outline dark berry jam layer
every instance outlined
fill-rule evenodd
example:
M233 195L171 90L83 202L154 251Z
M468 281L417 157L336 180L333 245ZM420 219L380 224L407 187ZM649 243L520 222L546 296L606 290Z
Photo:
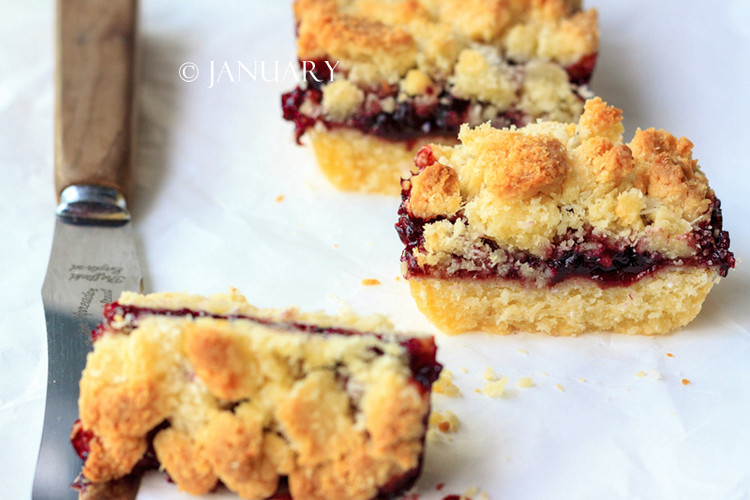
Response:
M472 101L458 98L444 91L429 101L423 102L412 99L394 104L395 108L391 111L384 110L380 98L369 99L367 107L345 121L331 121L322 116L310 117L299 110L307 100L317 106L321 104L322 92L315 88L297 88L292 91L282 95L283 118L295 124L295 137L298 143L305 132L317 123L322 123L327 129L350 128L391 141L413 141L427 135L456 138L460 125L469 121L468 116ZM498 116L492 123L498 127L506 127L512 125L523 126L523 114L517 111L508 111Z
M320 113L312 116L301 111L306 102L310 109L320 109L322 98L322 88L330 81L331 73L313 73L314 77L307 80L306 84L282 95L281 102L284 119L295 123L295 136L298 143L305 132L317 123L321 123L327 128L352 128L366 134L394 141L412 141L425 136L456 137L461 124L471 122L470 115L474 107L487 108L487 103L459 98L451 94L448 88L443 85L434 85L422 96L412 97L402 101L396 99L399 93L398 85L383 85L366 91L366 97L359 112L344 121L329 120ZM598 55L594 53L583 57L580 61L565 68L572 86L577 88L589 83ZM499 113L491 120L493 127L523 126L532 119L520 109L510 109ZM316 67L328 68L322 61L317 61ZM391 105L384 109L383 100L391 100Z
M92 430L84 430L80 418L74 422L71 433L71 443L78 456L84 461L87 459L90 449L90 442L95 436Z
M313 324L298 322L276 322L268 319L239 314L231 315L222 315L193 310L188 308L176 309L155 309L121 304L114 302L104 306L104 322L92 331L92 340L95 341L110 329L109 325L119 316L127 319L129 327L136 327L140 318L147 316L159 316L197 318L204 317L230 320L245 320L282 329L320 335L341 335L345 336L370 335L380 339L385 339L384 335L376 333L366 333L351 329L335 327L324 327ZM436 361L437 347L432 337L397 337L396 341L405 349L414 381L418 383L422 391L429 391L432 385L437 379L442 369L442 365Z
M84 429L79 418L73 423L70 440L74 450L81 460L85 462L90 452L91 447L91 443L96 437L93 431ZM159 463L154 448L150 445L144 455L134 467L132 473L138 474L150 470L159 469ZM170 425L166 421L161 423L149 432L147 439L151 443L155 435L161 430L166 428ZM81 475L74 485L74 489L85 490L91 483Z
M401 259L406 265L406 278L421 277L470 279L504 279L525 281L521 270L531 268L540 276L544 276L547 285L552 286L571 278L588 278L603 287L614 286L628 286L642 278L668 266L692 266L715 269L723 278L735 264L734 256L729 250L729 235L722 228L723 223L719 199L714 199L710 218L691 231L690 238L698 252L691 258L672 259L655 252L642 252L631 246L619 245L601 236L595 235L590 229L577 234L570 233L554 240L552 253L543 259L521 250L509 251L500 249L496 242L488 238L480 242L476 256L470 258L456 255L452 258L456 264L471 262L470 266L457 265L452 267L420 266L414 255L414 249L424 252L424 227L429 221L415 217L409 213L405 203L409 195L409 183L405 181L396 229L405 247ZM502 264L490 259L490 252L504 251L504 259ZM462 217L458 214L452 221Z
M572 84L580 86L587 85L590 83L596 63L598 57L598 53L593 53L583 57L577 62L566 67L565 69L569 76L569 79Z

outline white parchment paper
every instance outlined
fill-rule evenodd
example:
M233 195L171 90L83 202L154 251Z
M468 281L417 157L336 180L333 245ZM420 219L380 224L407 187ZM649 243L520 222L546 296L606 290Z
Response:
M749 244L747 132L750 34L750 10L745 1L620 2L586 1L599 9L603 43L592 89L624 111L627 141L638 126L663 128L694 141L694 152L723 204L726 225L740 266L713 290L697 320L677 334L651 339L591 333L573 339L523 335L496 337L479 334L449 337L439 333L417 311L399 272L400 243L394 229L398 199L340 193L331 188L316 169L310 149L294 145L291 125L281 119L280 94L296 84L285 70L295 59L293 20L289 3L269 0L142 1L142 40L134 225L148 291L186 291L210 294L235 286L258 306L337 310L343 303L360 313L386 313L400 328L436 334L440 360L454 375L462 397L433 396L434 410L454 412L460 418L458 432L428 445L424 472L415 493L427 500L473 491L493 499L750 498L750 274L746 269ZM0 268L0 468L1 498L29 498L41 431L46 381L46 339L40 293L52 236L54 201L52 182L53 64L54 4L50 1L4 2L0 22ZM188 498L156 473L145 480L139 499ZM505 396L493 399L478 393L487 366L509 379ZM189 62L199 77L193 83L181 80L179 68ZM237 63L267 71L253 78L238 71ZM522 389L516 382L529 376L534 384ZM379 286L362 286L367 277L381 281Z

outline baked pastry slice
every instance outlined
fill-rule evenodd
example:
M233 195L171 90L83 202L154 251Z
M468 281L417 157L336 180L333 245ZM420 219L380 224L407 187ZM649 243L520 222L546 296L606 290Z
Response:
M582 10L579 0L297 0L294 5L297 28L298 55L304 82L281 98L284 118L295 123L297 141L304 135L309 138L322 171L340 189L398 195L400 177L408 173L417 149L428 142L454 142L461 123L476 125L489 120L496 126L523 125L542 119L574 121L580 114L598 52L598 34L596 10Z
M363 499L394 495L409 488L420 474L432 384L441 371L432 337L397 336L383 320L342 317L255 308L236 292L207 298L184 294L122 295L118 301L106 307L104 323L93 333L96 339L81 379L80 416L71 439L84 460L83 477L94 483L120 478L155 458L180 489L194 494L209 492L220 482L246 499L266 499L287 483L292 498L321 499Z
M521 129L495 129L488 124L461 128L459 147L425 146L415 158L419 173L404 181L397 229L405 248L402 255L403 269L418 307L435 325L449 333L478 330L505 334L518 331L535 331L558 335L572 335L588 331L607 331L640 334L663 334L687 324L697 315L710 288L735 265L727 232L723 230L720 204L692 154L692 143L662 130L638 130L630 143L622 143L621 111L596 98L588 101L578 123L540 122Z

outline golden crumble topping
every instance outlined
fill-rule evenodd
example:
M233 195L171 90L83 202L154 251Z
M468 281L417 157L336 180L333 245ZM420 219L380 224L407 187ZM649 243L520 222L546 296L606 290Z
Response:
M409 209L415 216L426 219L445 214L452 215L460 208L461 201L460 186L458 175L454 170L439 163L434 163L425 168L420 175L413 179L411 196L409 200Z
M538 58L553 61L565 65L574 63L583 56L598 52L598 36L596 10L582 11L579 1L556 0L328 0L296 0L295 13L298 23L298 57L305 60L326 57L341 61L345 68L373 77L367 81L399 78L416 65L431 74L440 68L452 68L461 50L476 44L482 44L505 48L516 58L523 61ZM357 65L368 65L367 70L356 70ZM433 44L438 38L442 43Z
M507 103L513 88L509 72L497 64L497 60L510 58L522 63L537 59L566 66L598 51L597 15L595 10L582 11L579 1L559 0L296 0L294 10L298 25L298 56L301 60L332 59L340 62L349 79L367 85L379 84L383 81L394 83L405 78L415 68L431 78L444 79L454 73L459 93L491 102Z
M379 21L362 16L350 15L341 9L335 0L301 0L295 3L295 12L298 22L298 52L300 59L312 60L327 57L347 62L350 68L359 67L356 71L363 71L363 78L368 79L372 75L376 75L376 79L392 79L403 74L416 63L417 46L414 39L407 31L400 27L389 26Z
M638 130L631 143L622 143L621 111L596 98L586 102L585 110L578 123L541 122L518 129L495 129L486 124L473 128L463 126L459 135L461 145L453 147L430 145L441 166L431 166L426 179L434 177L433 171L440 171L441 178L452 179L454 170L459 180L463 218L451 222L444 219L425 225L425 250L416 257L423 264L436 264L443 257L468 249L487 236L503 247L525 250L534 255L545 256L556 237L589 226L598 234L639 244L645 249L676 258L694 253L683 235L709 217L713 194L692 153L692 144L685 138L676 138L664 130ZM455 184L419 180L420 174L411 178L412 189L416 189L419 214L450 216L456 213ZM423 195L424 184L430 185L429 197ZM442 199L454 200L448 207ZM437 203L423 203L429 199Z

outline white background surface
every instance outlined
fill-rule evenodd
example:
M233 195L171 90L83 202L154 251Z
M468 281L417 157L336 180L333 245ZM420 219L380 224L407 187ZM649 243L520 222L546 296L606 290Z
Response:
M440 359L455 375L464 397L434 396L434 409L456 412L462 424L450 442L431 444L417 492L422 499L435 499L476 486L494 499L703 498L750 498L750 263L748 127L750 68L750 1L699 1L589 1L600 10L602 44L592 90L624 110L627 141L637 126L663 128L694 141L696 155L723 204L725 219L740 266L711 293L698 320L677 334L655 339L593 334L563 339L527 335L438 337ZM335 311L343 300L359 313L384 312L405 329L434 331L417 311L399 274L400 243L393 228L398 199L336 193L320 175L308 149L293 145L291 126L280 118L279 95L295 82L223 81L208 89L209 62L280 63L282 71L295 56L290 5L276 0L142 0L142 47L134 224L148 291L218 292L233 284L259 306L287 306ZM42 422L46 376L46 342L40 291L51 243L54 203L52 181L53 65L53 2L3 0L0 15L0 294L0 499L29 498ZM508 396L495 400L475 393L488 366L510 378ZM172 486L156 475L147 481L140 498L179 498ZM189 60L202 70L196 83L179 80L178 67ZM522 390L515 385L521 376L532 376L536 385ZM378 278L382 286L362 287L363 278ZM636 377L642 371L662 377Z

